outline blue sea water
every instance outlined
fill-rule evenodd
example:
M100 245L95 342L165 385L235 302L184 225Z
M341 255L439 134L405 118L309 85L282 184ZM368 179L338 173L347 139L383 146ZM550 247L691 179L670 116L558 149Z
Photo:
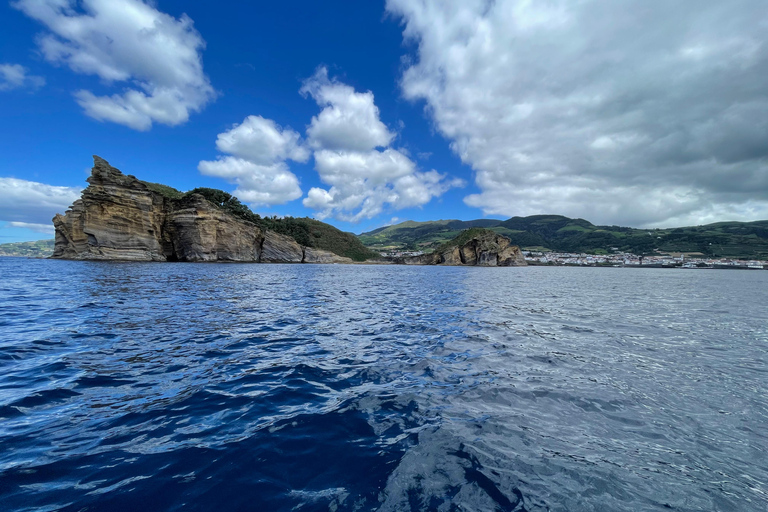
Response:
M0 258L0 510L131 511L169 510L434 511L768 511L768 272L597 268L459 268L383 266L96 263Z

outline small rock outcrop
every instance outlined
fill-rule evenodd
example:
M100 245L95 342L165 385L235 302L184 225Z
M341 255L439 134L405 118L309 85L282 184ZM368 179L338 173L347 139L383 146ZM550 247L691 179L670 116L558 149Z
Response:
M327 251L308 247L304 247L304 257L303 262L308 263L353 263L353 260L349 258L340 256L334 253Z
M267 230L264 237L260 261L265 262L283 262L300 263L303 261L304 253L302 246L292 239Z
M261 228L218 208L199 194L192 194L173 199L155 191L133 176L125 175L102 158L94 156L94 166L86 188L80 197L64 215L59 214L54 217L55 245L52 258L90 260L172 261L203 262L213 261L302 263L308 250L311 255L310 261L320 263L348 260L331 253L303 247L290 237Z
M462 234L452 241L446 244L434 252L429 254L405 258L403 263L413 265L439 265L496 266L527 266L526 262L519 247L512 245L510 239L492 231L481 229L472 229Z

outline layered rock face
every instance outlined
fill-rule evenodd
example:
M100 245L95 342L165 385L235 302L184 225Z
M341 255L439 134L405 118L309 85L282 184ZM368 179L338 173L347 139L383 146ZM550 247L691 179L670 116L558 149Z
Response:
M304 247L304 258L303 262L308 263L353 263L353 260L349 258L340 256L334 253L327 251L308 247Z
M404 259L404 264L421 265L435 265L439 264L448 265L491 266L527 266L526 262L519 247L511 245L511 240L505 236L494 233L486 233L474 237L462 245L453 247L443 251Z
M196 194L181 200L177 208L167 214L164 234L170 243L172 251L164 253L167 260L187 261L239 261L250 262L259 261L263 234L259 228L219 210L212 205L202 196Z
M289 237L266 230L220 210L200 195L194 194L175 201L154 192L133 176L125 175L102 159L94 155L94 166L86 188L81 196L64 215L58 214L53 219L56 235L53 258L87 260L181 261L195 262L216 261L249 262L289 262L300 263L306 261L320 263L351 262L332 253L301 246Z
M162 236L167 218L167 208L163 197L154 193L132 176L126 176L99 157L95 157L91 176L87 180L89 185L82 195L64 215L57 214L53 220L56 232L53 258L80 259L118 259L152 261L165 261L167 256Z
M266 262L287 262L300 263L303 259L303 248L294 240L272 232L267 230L264 237L262 250L261 261Z

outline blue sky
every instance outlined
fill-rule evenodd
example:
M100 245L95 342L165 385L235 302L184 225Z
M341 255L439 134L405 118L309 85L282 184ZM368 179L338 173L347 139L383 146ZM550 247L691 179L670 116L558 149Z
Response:
M312 216L357 233L402 220L463 219L553 213L585 218L597 223L655 227L768 218L768 55L766 6L762 0L741 0L724 7L722 2L631 0L618 7L611 1L534 3L514 0L326 2L234 2L111 0L13 0L0 8L0 242L47 238L52 214L62 212L85 184L94 153L129 174L185 190L204 185L234 192L261 214Z

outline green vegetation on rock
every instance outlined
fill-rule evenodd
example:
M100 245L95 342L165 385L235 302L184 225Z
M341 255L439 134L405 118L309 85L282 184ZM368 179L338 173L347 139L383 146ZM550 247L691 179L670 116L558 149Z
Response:
M155 183L138 180L152 191L170 199L179 199L186 195L182 192L172 187L166 185Z
M428 252L459 235L463 230L475 227L487 228L498 225L500 221L492 219L482 219L473 221L445 220L422 222L407 221L396 225L383 227L370 232L359 235L360 240L368 247L377 250L416 250Z
M437 253L442 253L450 250L456 247L460 247L466 244L471 240L475 238L481 239L496 235L496 232L488 229L474 227L476 228L470 228L460 232L456 237L442 244L433 251Z
M200 187L189 191L183 196L186 197L196 194L202 195L208 201L226 212L244 220L255 224L260 225L261 221L261 217L257 214L253 213L248 207L240 202L238 198L224 191L212 188Z
M354 234L342 231L328 224L309 218L295 218L291 217L277 218L265 218L261 220L262 226L275 232L293 237L298 243L305 246L328 251L351 259L355 261L363 261L380 257L379 253L365 247Z

